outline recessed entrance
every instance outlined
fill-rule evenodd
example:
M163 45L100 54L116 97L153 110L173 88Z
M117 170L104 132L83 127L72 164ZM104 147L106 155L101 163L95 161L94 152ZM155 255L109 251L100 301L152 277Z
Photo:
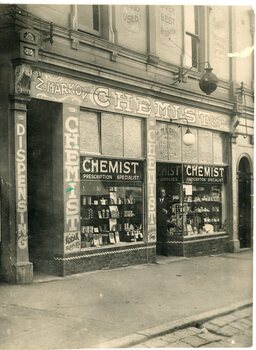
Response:
M252 246L252 213L251 180L251 168L248 159L244 157L240 159L239 168L239 172L238 170L239 175L238 180L239 202L239 230L238 235L239 233L240 248L248 248Z
M28 189L28 226L29 260L34 264L34 271L51 272L51 267L49 262L52 258L56 244L55 239L59 235L56 226L62 227L61 224L63 220L62 216L57 214L62 211L61 200L61 193L58 189L58 183L62 184L62 139L60 118L61 114L60 105L56 103L34 99L28 104L27 121L27 167Z

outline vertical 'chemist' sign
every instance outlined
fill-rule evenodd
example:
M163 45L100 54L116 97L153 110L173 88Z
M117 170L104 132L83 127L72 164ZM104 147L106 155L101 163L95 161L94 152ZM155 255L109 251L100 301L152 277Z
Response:
M147 169L148 173L147 180L147 188L148 193L147 194L148 198L147 205L147 216L148 241L156 241L156 170L155 159L156 155L155 150L155 129L156 123L154 119L150 118L147 124Z
M65 229L64 238L64 249L65 253L79 251L81 246L80 227L80 189L79 185L80 179L80 163L79 140L79 111L77 107L64 104L63 106L64 148L64 219L65 221L64 225Z
M15 131L16 135L15 140L15 161L16 183L16 210L17 240L17 247L22 251L26 249L28 245L27 226L27 178L26 149L26 120L25 115L20 113L16 118L15 125Z

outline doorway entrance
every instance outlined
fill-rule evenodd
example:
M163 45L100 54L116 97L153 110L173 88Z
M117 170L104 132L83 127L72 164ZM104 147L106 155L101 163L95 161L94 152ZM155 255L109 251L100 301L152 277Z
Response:
M240 244L240 248L250 248L252 245L252 200L251 173L251 169L249 161L246 157L242 157L239 164L238 174L239 174L238 178L239 210L239 226L238 231Z
M56 223L57 219L62 220L62 218L56 215L58 201L56 198L55 181L61 183L62 175L62 154L57 146L57 142L61 146L63 141L61 131L57 124L58 120L61 120L61 105L48 101L32 99L28 105L27 120L27 167L28 189L28 229L29 259L33 264L35 271L49 272L49 262L53 255L54 245L54 236L56 233ZM56 170L59 169L60 175Z

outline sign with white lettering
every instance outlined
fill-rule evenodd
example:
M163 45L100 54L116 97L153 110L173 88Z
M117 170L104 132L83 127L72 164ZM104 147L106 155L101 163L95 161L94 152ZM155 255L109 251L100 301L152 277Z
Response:
M83 156L80 156L80 173L81 179L96 180L109 180L132 181L143 181L143 162L141 161L130 160L114 159L107 159Z
M64 138L63 142L64 154L64 226L65 230L64 235L64 249L65 253L80 251L81 246L80 227L80 188L79 167L80 163L79 140L79 108L68 105L63 105L63 112Z
M214 183L226 183L227 177L227 169L228 168L219 166L199 165L187 165L187 164L183 166L183 178L184 182L193 182Z
M163 163L157 165L157 179L162 181L177 182L181 182L182 178L181 164Z
M155 118L151 117L148 121L147 126L147 191L146 212L146 218L147 230L148 234L147 239L149 241L156 242L156 164L155 159L156 161L156 136L155 134L156 122Z
M27 224L28 220L27 203L27 161L26 156L27 152L26 133L26 118L24 112L19 112L15 120L15 162L16 184L16 213L17 235L17 245L20 250L25 250L28 246Z
M158 164L157 169L157 179L163 181L173 182L196 183L200 182L207 183L227 183L227 167L196 164L186 164L180 165L182 164L163 163L165 164Z
M182 105L161 100L154 99L150 97L139 96L129 92L120 91L107 87L95 85L90 83L51 74L43 73L39 76L37 72L33 72L31 87L31 97L72 104L104 111L107 112L115 112L143 117L153 117L159 120L171 121L186 125L186 120L180 118L186 117L190 126L199 126L205 128L229 132L230 130L230 117L227 115L189 107Z

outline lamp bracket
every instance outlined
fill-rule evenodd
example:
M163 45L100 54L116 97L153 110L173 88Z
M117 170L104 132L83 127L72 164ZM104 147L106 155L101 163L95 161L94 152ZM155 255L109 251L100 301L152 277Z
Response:
M187 128L189 125L187 117L183 116L177 119L174 119L170 118L170 120L171 124L174 120L176 121L185 120L187 124ZM181 125L178 125L179 128Z
M184 67L182 66L181 68L180 66L178 72L173 75L177 77L175 80L171 85L173 85L177 83L187 83L188 78L187 78L186 74L192 70L192 69L196 67L192 66L188 69L184 71ZM205 68L211 68L210 63L207 61L203 61L205 62L197 62L196 65L197 67L200 64L206 64L209 66Z
M179 83L187 83L187 78L184 73L184 69L183 67L179 67L178 72L174 74L177 78L176 79L173 83L172 85L178 82Z

